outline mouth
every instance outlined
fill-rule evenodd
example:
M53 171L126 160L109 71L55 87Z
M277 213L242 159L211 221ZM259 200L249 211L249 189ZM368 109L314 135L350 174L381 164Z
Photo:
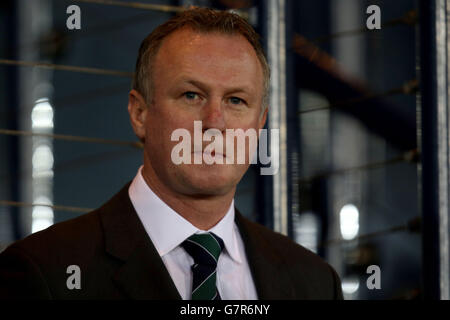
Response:
M217 152L214 150L210 152L200 151L192 152L193 155L198 154L203 156L204 157L213 157L211 158L217 157L221 157L225 159L226 158L226 154L224 153Z
M218 152L217 152L214 150L210 152L200 151L192 152L192 154L201 154L214 156L216 155L220 156L224 156L225 158L226 154Z
M212 158L213 157L217 155L217 156L222 157L226 157L226 154L217 152L217 154L214 149L211 153Z

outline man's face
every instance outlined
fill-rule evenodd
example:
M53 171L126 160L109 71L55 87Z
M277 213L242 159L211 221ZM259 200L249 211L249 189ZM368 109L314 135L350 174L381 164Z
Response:
M224 138L224 153L226 153L225 142L225 129L253 129L257 131L264 126L266 111L262 116L263 78L262 67L251 44L241 35L230 36L217 33L199 33L186 28L172 33L163 42L155 58L152 71L153 79L153 94L143 121L145 131L144 162L144 176L151 180L161 182L165 187L178 194L203 196L228 194L235 191L236 186L248 168L248 156L245 164L236 164L236 157L232 164L194 164L194 121L202 121L203 131L213 128L220 130ZM187 129L191 135L192 164L174 164L171 158L172 150L180 141L170 141L173 131L180 128ZM202 142L203 148L212 142Z

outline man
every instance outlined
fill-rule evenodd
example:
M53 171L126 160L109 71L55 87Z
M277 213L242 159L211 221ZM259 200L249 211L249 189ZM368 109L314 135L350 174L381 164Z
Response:
M128 107L132 127L144 146L143 163L135 178L101 208L72 220L57 224L13 244L0 255L0 296L57 299L342 299L339 277L334 270L317 256L285 237L246 219L233 207L236 186L248 168L250 162L182 163L173 162L173 150L180 141L172 141L173 132L181 128L194 135L194 121L201 121L202 133L212 129L226 137L229 129L258 130L263 128L267 114L269 69L255 32L247 22L234 14L203 9L191 9L180 14L154 30L141 45ZM188 157L228 159L233 152L215 149L207 153L203 142L200 150L194 146ZM246 155L251 154L251 147L245 146Z

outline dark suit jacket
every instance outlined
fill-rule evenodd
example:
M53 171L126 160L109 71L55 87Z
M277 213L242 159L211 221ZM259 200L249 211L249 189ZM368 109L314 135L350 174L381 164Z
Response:
M168 272L139 219L129 198L127 184L123 189L99 209L71 220L56 224L51 227L12 244L0 256L0 298L79 299L181 299L179 294ZM242 237L259 299L342 299L342 295L339 278L334 270L318 256L295 243L288 238L250 221L236 211L236 222ZM81 289L68 289L66 283L69 276L66 269L70 265L79 265L81 272Z

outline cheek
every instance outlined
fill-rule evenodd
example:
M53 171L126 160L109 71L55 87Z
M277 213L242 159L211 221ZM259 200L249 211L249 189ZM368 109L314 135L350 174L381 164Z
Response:
M227 121L230 128L238 128L247 129L252 128L256 129L260 127L259 126L261 119L261 111L257 108L251 107L251 108L241 113L228 113Z
M167 133L164 131L168 128L163 124L168 122L166 119L161 119L159 115L151 115L146 124L147 129L146 131L147 135L146 139L147 139L149 146L149 151L156 153L161 151L165 144L166 145L169 140L170 142L170 134L167 138Z
M239 120L233 122L229 128L240 129L244 130L245 131L249 129L254 130L258 133L259 127L259 120L254 117L250 118L252 119L237 119Z
M177 116L175 112L157 112L150 114L150 118L146 122L147 130L148 152L153 153L152 157L157 157L165 160L170 159L172 150L180 141L171 141L172 133L177 129L184 128L189 130L192 134L193 120L189 122L188 117L183 117ZM170 110L168 107L166 110Z

